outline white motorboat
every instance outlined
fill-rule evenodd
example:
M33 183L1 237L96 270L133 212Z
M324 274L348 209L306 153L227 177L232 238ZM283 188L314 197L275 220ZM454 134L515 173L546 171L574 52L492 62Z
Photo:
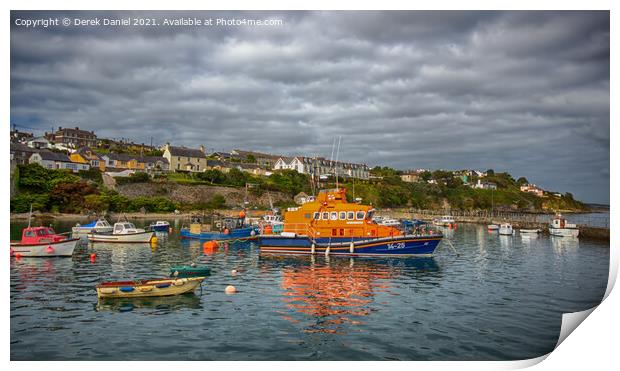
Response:
M559 213L552 221L549 227L549 232L552 236L571 237L578 237L579 233L579 230L576 224L572 224L567 222Z
M399 220L395 219L382 219L378 224L387 226L391 226L396 227L401 225L401 223Z
M81 226L78 222L72 229L72 233L75 235L93 233L109 233L113 231L113 226L105 219L99 219L92 222Z
M514 231L512 225L508 223L502 223L499 228L499 234L502 235L513 235L514 233Z
M94 242L123 243L150 243L154 235L154 231L145 231L144 229L136 228L134 224L129 222L120 222L114 224L114 228L112 233L105 234L97 233L89 233L88 236L89 241Z
M449 215L445 215L433 220L433 224L440 226L447 226L449 227L455 225L455 220L453 216Z

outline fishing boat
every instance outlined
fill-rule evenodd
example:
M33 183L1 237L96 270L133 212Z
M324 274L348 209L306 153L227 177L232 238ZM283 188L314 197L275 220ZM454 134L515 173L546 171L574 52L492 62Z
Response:
M134 224L129 222L119 222L114 224L113 232L105 234L101 233L89 233L87 236L89 241L94 242L121 243L150 243L154 236L154 231L147 231L143 229L136 228Z
M11 256L38 257L63 257L72 256L74 250L80 240L79 238L69 238L65 235L59 235L50 227L29 227L23 229L21 241L11 241L10 245L11 249Z
M572 224L567 222L565 218L563 218L561 214L557 214L554 218L549 226L549 232L552 236L571 237L578 237L579 233L579 230L576 224Z
M408 234L394 227L377 224L373 219L374 209L370 206L347 202L344 188L321 190L315 200L304 204L296 208L289 208L284 216L284 231L279 234L270 234L264 233L259 236L260 254L320 254L340 256L394 256L398 257L417 256L432 256L443 235L430 230L424 233Z
M245 212L239 212L239 217L221 217L213 215L209 218L194 216L191 221L189 227L183 227L180 231L180 237L184 238L206 240L221 240L252 239L256 237L260 231L257 227L245 224Z
M155 223L151 223L147 228L148 230L160 232L168 232L170 229L170 223L167 221L156 221Z
M437 218L433 220L433 224L440 226L445 226L449 227L455 225L455 220L453 216L449 215L445 215L438 218Z
M202 265L190 264L192 265L174 266L170 268L170 276L173 277L183 278L192 277L203 277L210 276L210 270L206 265Z
M99 298L122 298L145 297L170 296L193 292L201 283L205 277L192 277L188 278L167 278L146 280L130 281L104 282L96 286L97 294Z
M113 231L113 227L106 219L102 218L83 225L81 225L78 223L72 228L72 232L74 235L78 235L92 233L109 233Z
M541 229L521 229L519 230L521 234L536 234L541 233Z
M502 223L500 226L499 230L499 234L502 235L513 235L514 233L514 231L512 225L508 223Z

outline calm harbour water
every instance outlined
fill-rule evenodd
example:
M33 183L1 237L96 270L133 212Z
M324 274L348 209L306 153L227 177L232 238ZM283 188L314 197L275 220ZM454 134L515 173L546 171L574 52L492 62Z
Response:
M599 303L608 284L609 244L595 241L549 237L501 236L487 232L483 226L463 224L445 234L459 252L457 257L443 241L433 259L268 258L260 256L258 247L254 243L232 244L206 256L198 241L180 241L177 236L179 220L172 236L160 235L158 246L136 245L82 244L72 258L11 258L11 360L509 360L535 357L552 351L559 335L562 313L585 310ZM167 276L171 264L203 262L211 267L212 274L195 294L168 298L98 301L94 287L100 281ZM23 224L11 224L11 237L18 240ZM237 286L238 294L226 296L224 288L230 284ZM58 232L68 231L73 222L54 224ZM98 254L95 263L88 260L92 251ZM240 272L235 278L230 274L233 268Z

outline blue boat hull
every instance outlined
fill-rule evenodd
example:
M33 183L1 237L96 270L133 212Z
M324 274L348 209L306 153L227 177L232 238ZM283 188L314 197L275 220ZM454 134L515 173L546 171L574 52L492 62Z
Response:
M349 256L408 256L431 257L443 236L439 235L431 236L404 236L375 239L369 239L359 238L351 240L351 238L319 238L314 241L314 254L323 254ZM260 251L265 254L312 254L312 240L306 236L286 237L275 235L261 235L259 239ZM353 248L351 251L351 243L353 243Z
M180 237L184 238L206 240L223 240L240 239L244 239L253 238L258 235L258 231L253 227L246 227L248 228L243 228L231 230L230 233L226 234L218 232L205 232L198 234L192 233L186 228L182 228L180 232Z
M169 230L169 226L164 225L160 225L156 226L155 225L151 225L150 227L149 225L149 229L153 231L162 232L168 232Z

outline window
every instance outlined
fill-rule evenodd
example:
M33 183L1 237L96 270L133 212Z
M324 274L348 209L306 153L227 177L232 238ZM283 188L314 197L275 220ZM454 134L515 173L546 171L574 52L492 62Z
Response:
M329 218L329 213L327 212L323 212L322 215L322 220L328 220Z
M349 220L353 220L355 215L356 214L352 211L349 211L347 214L347 219Z
M338 213L336 212L331 212L330 217L331 220L337 220L338 218Z
M340 212L339 215L339 219L342 220L346 220L346 212Z
M26 237L34 237L35 235L34 231L26 231L25 234Z
M314 214L314 218L315 220L319 220L320 218L320 214L319 212L315 212Z
M363 220L365 215L365 212L363 211L358 211L356 214L356 219L359 220Z
M340 236L344 236L344 229L340 229L339 232Z

